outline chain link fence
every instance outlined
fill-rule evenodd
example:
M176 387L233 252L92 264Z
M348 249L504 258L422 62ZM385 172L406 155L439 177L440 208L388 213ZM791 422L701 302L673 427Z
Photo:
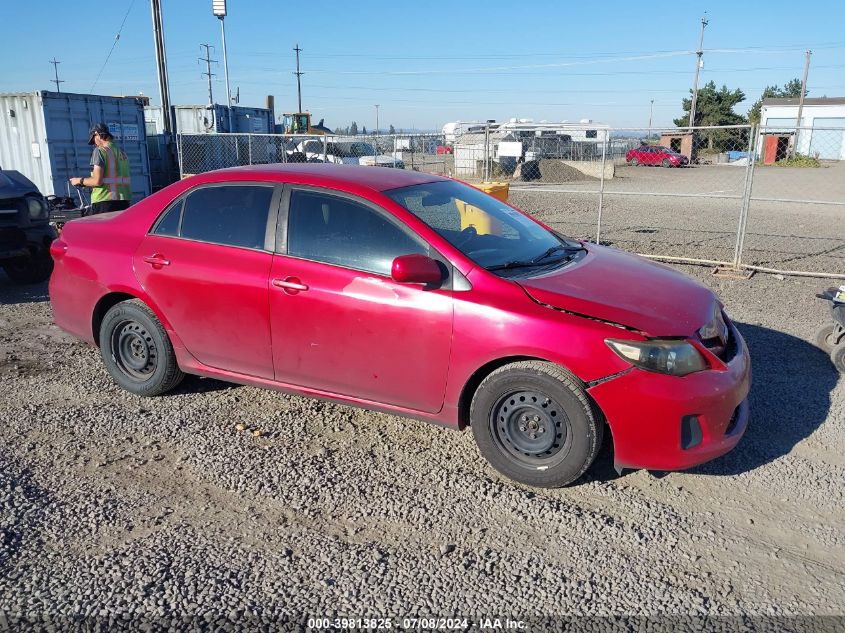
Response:
M504 181L510 184L510 201L567 235L612 245L658 259L793 274L845 278L845 128L760 127L751 125L663 129L651 128L613 128L596 124L518 124L490 125L460 136L450 145L438 134L354 135L183 134L177 139L181 176L227 167L273 163L304 162L371 165L427 172L468 181Z
M180 134L177 139L180 177L228 167L277 163L313 163L354 164L417 170L451 176L453 168L451 148L447 147L441 135L429 134L397 135L305 135L250 134Z

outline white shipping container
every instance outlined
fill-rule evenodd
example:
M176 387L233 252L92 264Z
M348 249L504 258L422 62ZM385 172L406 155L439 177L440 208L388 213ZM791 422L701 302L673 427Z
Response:
M151 193L143 105L141 100L135 98L39 91L28 93L0 94L0 167L19 171L35 183L44 195L68 195L72 193L68 183L70 177L90 175L90 163L93 147L88 145L88 133L93 124L102 122L108 125L117 143L126 153L130 161L133 203L147 196Z

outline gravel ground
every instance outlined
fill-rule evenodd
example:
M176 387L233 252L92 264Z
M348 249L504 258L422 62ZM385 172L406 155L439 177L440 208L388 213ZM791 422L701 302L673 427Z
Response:
M749 343L754 365L751 425L739 447L726 457L686 473L613 472L611 446L607 445L584 481L563 490L532 490L502 479L481 459L470 435L373 412L200 378L189 378L174 395L146 400L119 390L106 375L97 350L74 341L53 326L45 286L15 288L0 276L0 376L4 393L0 407L0 631L5 617L111 617L124 624L186 616L251 623L336 614L383 617L461 614L470 616L629 615L842 615L845 602L845 522L842 511L845 482L845 381L811 342L814 329L829 318L824 303L811 297L825 282L760 275L746 281L716 279L706 268L682 268L717 290Z

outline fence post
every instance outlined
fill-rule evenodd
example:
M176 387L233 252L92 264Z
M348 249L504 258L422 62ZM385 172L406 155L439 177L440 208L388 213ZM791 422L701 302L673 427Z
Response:
M748 164L746 170L743 192L739 217L733 262L733 268L739 268L742 262L742 252L744 247L745 235L747 224L747 218L750 207L750 202L753 184L754 167L756 163L756 154L759 128L757 124L752 124L749 130L748 159Z
M489 144L489 131L490 127L489 122L485 127L485 133L484 154L483 152L484 159L484 163L482 177L485 182L489 180L488 175Z
M327 149L328 137L327 135L323 135L323 162L326 163L327 161Z
M183 158L182 137L183 136L180 132L177 136L177 152L179 167L179 171L180 179L184 178Z
M248 144L248 155L249 165L252 165L252 134L248 132L247 136Z
M603 209L603 197L605 176L607 145L609 141L610 132L609 128L602 131L604 135L602 146L601 173L600 180L600 185L598 201L598 215L596 239L596 243L600 244L601 229Z

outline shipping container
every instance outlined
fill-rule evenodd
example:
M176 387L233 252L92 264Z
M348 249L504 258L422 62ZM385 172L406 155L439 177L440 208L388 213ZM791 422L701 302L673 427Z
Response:
M172 106L173 114L177 133L186 134L230 133L227 109L220 103L213 106L189 105ZM239 106L232 106L232 131L239 133L274 133L274 115L272 110L264 108L254 108ZM146 106L145 111L145 120L151 133L158 134L163 132L164 124L161 106Z
M44 195L71 195L68 178L90 175L92 147L88 145L89 131L93 124L102 122L108 125L117 143L126 153L130 161L133 203L147 196L151 191L143 106L142 100L136 98L39 91L28 93L0 94L0 167L18 170L35 183Z

